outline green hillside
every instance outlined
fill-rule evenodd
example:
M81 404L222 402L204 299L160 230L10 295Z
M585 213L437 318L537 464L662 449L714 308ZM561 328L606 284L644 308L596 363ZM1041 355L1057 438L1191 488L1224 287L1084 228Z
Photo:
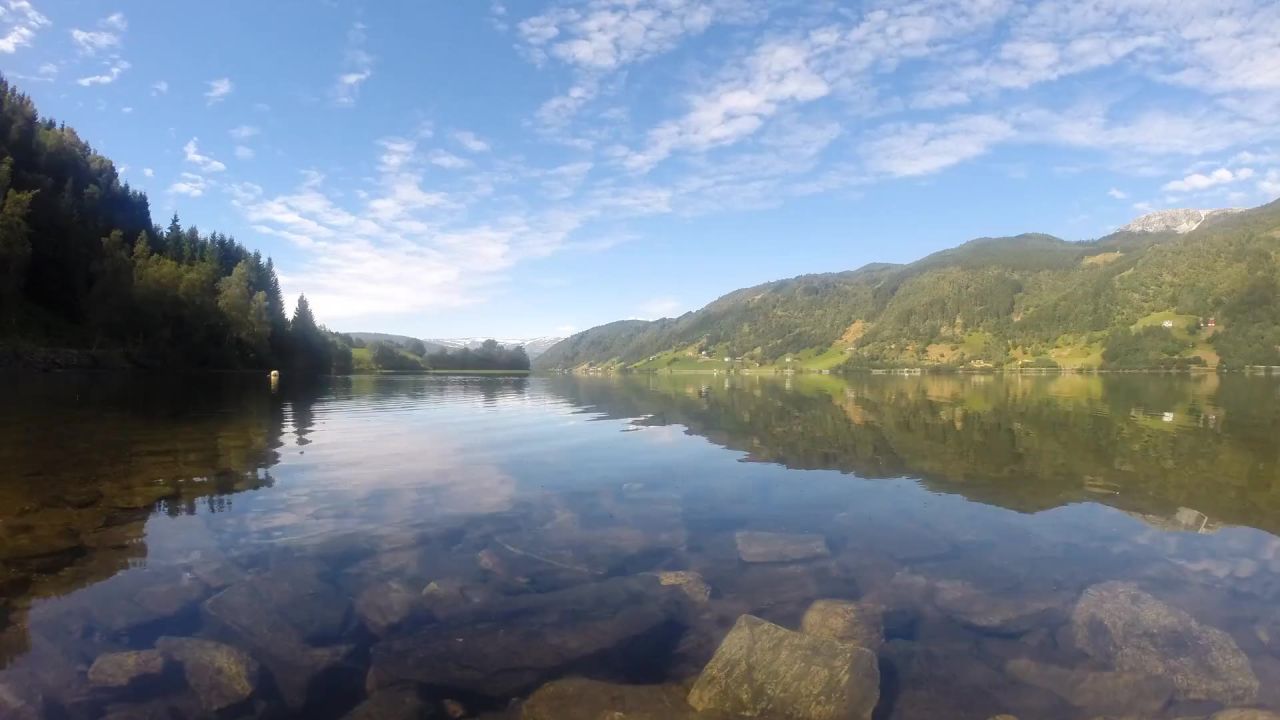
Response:
M660 371L787 368L816 370L891 367L1099 367L1121 369L1280 365L1280 202L1246 211L1212 216L1190 233L1119 232L1093 241L1071 242L1040 234L974 240L905 265L872 264L854 271L802 276L735 291L698 310L670 320L614 322L579 333L553 346L535 362L539 369L615 368Z

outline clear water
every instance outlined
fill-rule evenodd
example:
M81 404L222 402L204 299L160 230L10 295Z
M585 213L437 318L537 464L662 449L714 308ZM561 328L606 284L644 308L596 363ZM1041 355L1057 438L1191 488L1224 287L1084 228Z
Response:
M1136 376L886 377L665 376L493 378L359 377L273 390L260 378L46 375L0 379L0 717L187 717L211 712L173 671L114 689L92 681L87 670L103 654L153 647L162 636L211 638L245 651L263 666L251 698L219 712L228 717L340 717L377 689L410 682L426 703L466 716L519 717L510 702L557 678L578 674L626 684L689 683L738 616L749 613L793 629L814 600L874 598L886 608L879 718L1090 718L1104 713L1009 671L1013 659L1099 672L1109 669L1070 644L1068 616L1081 592L1097 583L1122 579L1229 636L1247 657L1261 689L1253 705L1280 710L1280 385L1269 378ZM1008 626L973 621L974 610L939 601L896 602L901 587L950 581L999 608L1039 603L1050 610ZM738 532L751 530L822 535L826 555L793 562L744 563L734 542ZM678 600L651 581L655 572L697 571L712 590L705 602ZM1173 698L1147 717L1207 716L1223 703Z

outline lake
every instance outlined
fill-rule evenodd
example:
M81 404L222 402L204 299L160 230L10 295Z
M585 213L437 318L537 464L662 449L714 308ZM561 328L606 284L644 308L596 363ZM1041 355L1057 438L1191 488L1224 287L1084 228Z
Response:
M784 678L823 653L869 652L875 718L1205 718L1226 707L1280 706L1280 381L1236 376L561 376L524 378L350 377L301 388L237 375L155 379L139 375L0 376L0 718L291 717L712 718L683 706L689 693L714 706L710 664L751 696L728 648L749 614L780 640L745 648L753 674ZM828 692L815 700L808 717L851 717Z

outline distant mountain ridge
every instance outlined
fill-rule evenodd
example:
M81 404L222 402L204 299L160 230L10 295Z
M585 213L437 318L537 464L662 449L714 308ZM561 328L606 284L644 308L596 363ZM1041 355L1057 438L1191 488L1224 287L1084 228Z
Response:
M851 271L800 276L731 292L695 312L654 321L623 320L575 334L546 351L534 365L540 369L720 370L733 367L816 370L889 367L1035 367L1112 368L1267 365L1280 362L1280 203L1247 210L1178 210L1149 214L1102 238L1075 243L1042 234L976 239L905 265L873 264Z
M1207 210L1185 209L1173 209L1149 213L1134 220L1119 229L1120 231L1139 232L1173 232L1179 234L1184 234L1195 229L1206 220L1221 215L1240 212L1238 208Z
M474 349L480 346L485 340L492 339L506 347L524 346L526 352L531 359L536 357L564 338L547 336L530 338L498 338L478 337L456 338L415 338L404 335L361 331L344 334L367 343L378 342L387 342L402 346L412 340L420 340L427 348L428 352L434 352L444 349L454 350L466 347Z

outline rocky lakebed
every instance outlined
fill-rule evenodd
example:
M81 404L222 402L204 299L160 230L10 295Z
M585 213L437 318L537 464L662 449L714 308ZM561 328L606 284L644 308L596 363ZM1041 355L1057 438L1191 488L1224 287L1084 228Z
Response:
M497 519L419 535L304 542L251 559L200 556L184 566L126 572L81 601L45 606L28 651L0 675L0 716L7 718L329 717L554 720L977 718L1196 718L1262 720L1280 717L1260 708L1280 701L1280 664L1269 652L1280 622L1253 625L1245 642L1190 612L1198 596L1183 591L1163 600L1159 588L1175 581L1171 565L1136 578L1082 586L1001 587L929 573L930 565L943 567L956 549L941 541L868 546L820 534L750 531L690 535L677 527L643 533L623 526L586 528L572 512L552 511L536 529ZM1177 566L1191 588L1204 569ZM1256 576L1271 588L1280 578L1263 565ZM1275 559L1280 540L1258 551Z

